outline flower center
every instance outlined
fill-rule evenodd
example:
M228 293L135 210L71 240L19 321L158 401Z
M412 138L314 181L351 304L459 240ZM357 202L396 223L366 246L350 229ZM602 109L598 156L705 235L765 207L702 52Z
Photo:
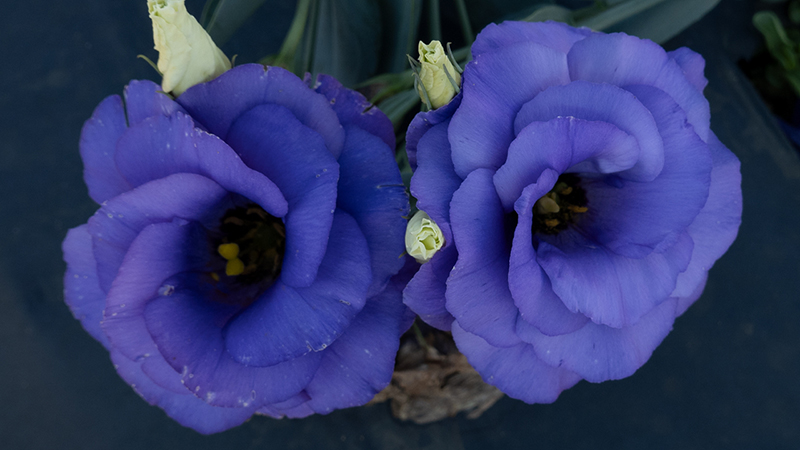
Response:
M588 210L585 190L580 187L580 179L577 175L569 173L560 175L553 189L541 198L537 200L533 208L532 234L538 233L554 235L564 230L576 221L580 214L584 213Z
M267 283L271 284L280 275L285 248L285 226L282 220L269 214L262 208L254 203L243 207L239 207L228 210L222 219L220 229L223 236L217 247L218 254L226 260L226 275L236 277L236 281L244 284Z

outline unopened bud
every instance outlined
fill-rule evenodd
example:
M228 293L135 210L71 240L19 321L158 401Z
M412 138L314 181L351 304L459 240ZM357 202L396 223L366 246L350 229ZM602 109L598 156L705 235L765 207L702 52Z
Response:
M427 45L420 41L418 46L420 67L419 73L420 83L418 89L421 96L425 102L425 92L433 110L445 105L458 93L461 80L461 75L455 68L439 41L434 40Z
M157 66L162 75L162 89L166 92L171 92L176 95L180 95L191 86L213 79L232 67L228 59L194 17L187 12L183 0L148 0L149 15L152 21L155 49L160 53Z
M405 238L405 244L407 253L413 257L420 263L424 263L430 260L434 255L444 244L445 240L440 228L424 211L418 211L409 221L407 226Z

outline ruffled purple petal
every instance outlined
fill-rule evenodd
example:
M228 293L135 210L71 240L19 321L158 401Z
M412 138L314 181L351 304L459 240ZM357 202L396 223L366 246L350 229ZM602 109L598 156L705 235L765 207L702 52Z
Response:
M548 87L569 83L569 76L564 53L530 42L524 42L479 56L467 65L462 80L463 99L460 106L453 116L449 130L455 172L463 179L472 171L478 168L497 169L505 161L508 146L514 137L514 119L521 106Z
M418 271L408 283L403 293L403 302L425 322L434 327L442 330L449 331L454 318L446 309L446 283L452 269L456 262L458 255L455 245L449 244L437 252L430 261L421 265Z
M182 425L193 429L203 434L211 434L223 431L241 424L247 420L254 412L254 408L225 408L212 406L191 394L190 390L184 389L185 393L179 394L163 388L151 380L141 369L142 363L129 360L118 352L111 350L111 358L119 375L132 386L135 391L146 400L149 404L159 406L172 418ZM173 370L163 362L168 370ZM180 378L176 372L175 377Z
M106 295L99 287L96 262L92 250L92 239L87 225L82 225L69 231L62 245L63 253L67 268L64 278L64 298L74 317L80 321L84 329L107 349L110 349L108 339L102 330L101 325Z
M515 346L520 341L514 331L518 312L508 286L509 243L505 234L504 213L492 181L492 172L487 169L478 169L471 173L454 195L451 204L451 215L454 240L458 246L458 259L447 280L446 307L462 328L483 338L492 345L503 347Z
M257 407L286 400L300 392L312 378L319 365L321 354L315 352L269 367L251 367L237 363L224 348L223 328L237 308L209 300L207 295L196 291L197 286L176 284L172 295L155 297L148 303L144 312L147 329L157 345L160 352L173 369L180 373L182 381L194 394L212 405L230 407Z
M285 107L272 104L261 104L240 115L230 129L227 142L241 157L247 166L264 174L279 187L289 205L289 211L284 220L286 231L286 246L281 275L282 282L292 287L306 287L312 283L324 254L335 208L339 175L339 165L327 149L321 135L303 124Z
M257 203L273 216L282 217L287 213L288 206L278 187L263 174L247 167L233 150L217 137L196 129L191 118L179 112L170 117L159 115L146 118L131 127L119 141L115 157L116 165L123 176L133 187L176 173L195 173L209 178L216 182L226 190L237 193Z
M161 86L149 80L132 80L125 88L124 93L127 116L129 126L133 126L150 117L157 116L170 116L177 112L185 113L184 109L161 90Z
M463 94L459 93L447 104L437 109L431 111L417 113L409 125L406 134L406 150L411 168L416 172L417 166L417 149L420 141L428 132L433 127L451 119L453 114L460 105ZM447 147L449 150L449 141Z
M669 57L675 61L680 67L687 80L701 93L709 82L704 75L705 61L703 57L697 53L686 47L681 47L673 51L667 53Z
M186 223L182 218L171 222L165 222L148 225L141 231L130 245L107 296L102 327L114 348L132 360L139 360L158 353L144 321L143 313L149 301L161 295L171 294L175 287L166 282L171 278L180 273L203 270L211 250L206 243L207 237L205 230L195 222Z
M302 391L289 399L285 401L263 406L257 411L257 413L280 419L286 416L282 411L309 411L308 415L314 414L314 411L309 408L306 404L310 398L306 392Z
M665 158L663 144L657 125L651 113L633 94L613 85L576 81L564 86L553 86L543 92L522 107L514 122L515 133L519 133L534 121L545 122L557 117L573 117L589 121L607 122L636 139L639 149L638 160L633 167L617 175L626 179L641 181L650 181L656 178L663 168Z
M339 159L340 175L338 186L337 207L351 215L357 222L369 245L372 274L372 281L367 298L382 291L391 276L398 272L405 265L401 255L405 252L403 239L407 222L405 218L409 212L409 200L392 152L379 138L355 126L346 126L347 136L345 149Z
M568 55L570 76L572 80L584 80L600 83L609 83L617 86L640 85L652 86L666 92L686 112L689 122L703 141L707 141L710 115L708 102L703 96L687 79L679 65L656 43L620 33L615 34L595 34L574 44Z
M427 213L442 230L446 243L452 242L452 233L450 227L450 201L463 180L455 173L449 150L449 143L447 139L447 129L450 122L446 121L433 127L420 139L418 149L418 166L411 179L410 186L411 193L417 200L417 208Z
M711 183L707 202L687 230L695 243L692 259L686 271L679 275L676 288L671 296L696 300L695 294L699 286L704 285L708 270L712 267L715 261L725 253L736 237L741 220L742 208L740 162L712 133L708 139L714 166L711 172ZM687 306L682 301L678 308L683 312Z
M666 299L673 292L678 274L686 269L691 257L693 245L691 238L684 232L673 246L660 253L654 252L644 258L634 259L618 255L588 239L575 230L567 229L550 242L540 239L537 254L538 262L550 279L553 290L562 300L569 310L587 315L593 322L615 328L629 327Z
M307 405L317 413L326 414L336 409L363 405L369 401L390 382L394 368L395 356L399 347L399 337L407 330L403 320L405 309L401 296L402 284L392 281L383 292L369 299L364 307L342 337L338 339L324 352L322 361L313 380L306 386L306 391L311 398Z
M568 172L611 173L627 170L636 164L640 152L636 139L609 123L588 121L571 117L559 117L546 122L534 122L524 128L510 145L506 162L499 168L494 177L494 182L505 210L510 211L524 188L537 180L545 169L551 169L559 173ZM545 148L549 151L537 151Z
M549 279L536 260L536 254L532 244L531 230L532 226L532 210L535 202L555 184L558 174L551 170L545 170L538 183L526 187L514 206L518 216L510 258L508 280L510 292L519 311L518 326L521 319L537 327L543 333L549 335L565 334L580 329L589 319L584 315L570 311L553 290Z
M389 148L394 153L396 142L392 124L386 115L373 105L359 92L346 88L336 79L328 75L321 74L317 76L314 90L323 95L329 100L331 107L336 113L342 126L353 125L381 139Z
M591 30L587 28L575 28L559 22L546 22L533 24L524 22L507 21L500 24L489 24L479 33L471 49L471 53L475 56L499 50L505 47L522 42L533 42L567 54L574 43L592 34Z
M87 185L90 197L99 204L133 188L118 172L114 160L117 142L127 129L126 121L122 101L118 95L106 97L96 108L91 118L84 124L81 134L79 147L84 166L84 179Z
M532 344L535 354L550 366L562 368L576 373L587 381L596 382L624 378L631 375L648 360L654 350L672 329L676 308L676 299L668 299L644 316L634 325L618 329L590 322L576 332L558 336L547 336L530 327L517 330L523 340Z
M328 151L336 158L341 154L344 140L344 131L327 99L312 90L293 74L281 68L275 67L265 68L257 64L245 64L227 71L212 81L195 85L182 94L177 100L192 117L214 134L226 141L230 128L239 117L258 105L272 104L287 108L302 124L318 133L322 138Z
M538 358L532 346L523 342L507 348L495 347L479 337L466 331L457 322L453 324L453 337L459 349L487 383L495 386L508 395L529 403L553 403L562 391L575 385L582 378L575 373L560 367L548 365Z
M318 352L329 346L342 335L364 305L371 276L367 243L354 219L342 211L336 211L326 252L315 281L307 288L293 288L279 281L237 317L230 321L224 332L226 349L234 359L244 365L261 367L274 365L303 355L313 351Z
M643 86L628 86L629 90L654 114L663 141L665 157L663 169L656 179L647 183L618 179L611 183L601 179L587 180L583 185L587 197L589 212L577 226L586 234L616 253L632 257L642 257L673 239L692 222L705 203L708 193L712 163L708 147L694 132L691 126L686 123L686 117L669 96L654 88Z
M208 228L218 225L217 221L227 209L233 206L228 193L216 183L202 176L193 174L175 174L140 186L109 201L98 210L88 221L89 231L93 238L93 247L96 260L100 262L98 266L98 279L102 290L108 292L128 248L139 232L145 227L153 223L170 221L176 218L199 221Z

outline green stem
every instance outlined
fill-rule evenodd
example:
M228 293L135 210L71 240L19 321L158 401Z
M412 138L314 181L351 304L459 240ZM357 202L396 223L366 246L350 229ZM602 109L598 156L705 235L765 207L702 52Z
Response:
M297 4L297 8L289 30L285 38L278 55L274 62L275 64L286 68L294 72L293 68L294 64L294 56L303 36L308 18L310 7L313 0L299 0Z
M472 29L464 0L455 0L456 6L458 11L459 19L462 30L467 46L471 46L474 41L474 33Z
M431 40L441 40L441 32L440 9L439 0L429 0L429 26L430 36Z

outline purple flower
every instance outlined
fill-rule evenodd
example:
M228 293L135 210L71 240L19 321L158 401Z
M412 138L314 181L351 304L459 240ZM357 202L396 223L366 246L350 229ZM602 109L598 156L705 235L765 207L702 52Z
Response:
M364 404L390 381L400 334L410 325L397 282L391 277L402 268L403 238L408 202L393 156L394 138L391 122L361 96L322 75L312 88L286 70L244 64L212 81L190 88L174 102L149 81L133 81L126 87L124 103L118 95L104 99L84 126L80 146L90 196L102 206L87 223L70 231L64 242L66 302L87 331L108 349L120 375L142 396L182 424L207 434L239 425L255 413L296 417Z
M417 115L407 134L409 160L417 167L410 186L418 204L441 228L447 244L422 267L404 291L404 301L429 324L452 332L458 347L488 383L525 402L550 402L581 379L596 382L627 377L643 365L671 329L674 320L700 296L712 264L727 250L737 233L741 215L740 162L709 130L709 105L701 93L705 85L703 58L685 47L668 53L655 43L622 34L601 34L556 23L505 23L484 28L472 47L474 59L464 70L462 93L442 109Z

